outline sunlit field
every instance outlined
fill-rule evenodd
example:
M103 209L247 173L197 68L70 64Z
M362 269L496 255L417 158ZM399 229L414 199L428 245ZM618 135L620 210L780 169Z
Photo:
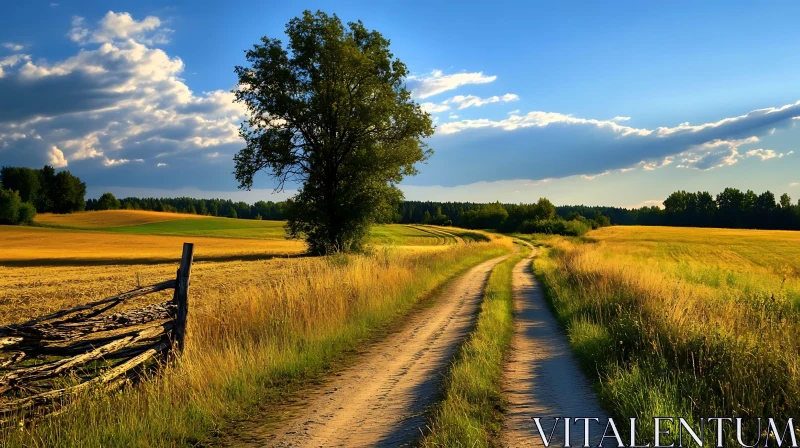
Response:
M618 417L639 416L646 422L653 416L693 416L790 417L800 412L800 321L800 232L686 228L614 227L592 231L583 241L551 236L535 239L546 247L534 266L546 282L555 310L567 327L573 345L589 373L597 378L602 402Z
M103 228L121 226L130 226L169 221L184 220L205 219L209 217L189 214L165 213L161 212L137 210L108 210L104 211L79 212L67 214L54 214L50 213L38 214L35 219L37 223L49 226L84 229L89 228Z
M108 222L92 221L95 230L0 226L0 324L18 322L65 307L76 305L174 277L183 241L195 242L186 351L177 365L121 394L78 397L78 404L60 416L43 419L23 430L11 429L1 434L0 446L58 445L63 446L172 446L210 440L220 425L299 386L322 372L336 360L406 312L451 276L491 257L511 251L511 240L478 232L469 240L440 231L396 225L375 227L371 251L363 256L299 257L305 249L303 243L287 239L213 238L183 234L174 236L122 233L112 230L178 225L191 232L191 225L217 221L245 221L217 218L162 221L132 225L122 214L112 213ZM166 299L168 292L138 298L121 308L131 308Z
M196 256L197 260L226 260L246 257L253 258L298 254L305 251L305 244L297 240L241 240L229 238L215 238L180 236L142 235L131 235L92 231L83 231L15 226L0 226L0 266L43 266L101 264L147 264L171 261L179 258L183 241L193 242L197 245Z

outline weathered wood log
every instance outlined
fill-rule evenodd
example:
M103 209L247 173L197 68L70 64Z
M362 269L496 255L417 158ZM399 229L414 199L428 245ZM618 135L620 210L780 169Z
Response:
M176 280L170 280L160 283L136 289L114 296L72 308L58 311L48 315L39 317L23 323L6 326L0 326L0 338L14 334L9 332L21 327L31 327L43 322L52 320L83 311L91 310L99 306L112 303L118 304L133 298L168 289L172 289L176 287ZM84 319L87 316L83 315Z
M131 334L109 342L90 351L68 358L36 366L18 369L8 373L0 379L0 394L4 393L20 383L51 378L59 375L73 368L91 361L99 359L118 350L126 348L143 341L163 334L165 329L161 327L149 327L135 334Z
M18 363L26 358L26 352L14 352L9 356L0 360L0 368L4 368Z
M169 319L176 314L177 306L169 301L133 310L113 314L83 321L53 324L43 323L36 326L8 329L9 336L0 339L0 348L16 346L26 346L51 341L68 340L84 336L88 334L111 331L131 326L141 325L159 320Z
M16 412L80 393L87 390L92 387L101 387L107 385L134 368L145 363L159 353L169 348L169 343L165 341L157 344L148 350L120 364L98 376L92 379L72 387L55 390L23 398L5 402L0 402L0 413L5 414Z
M35 354L51 356L73 356L96 348L121 338L131 336L136 336L142 331L149 328L156 328L159 330L149 338L156 338L166 334L173 329L175 325L173 319L166 322L160 322L154 325L122 333L90 339L86 339L78 340L68 345L52 345L46 344L23 348L31 355Z

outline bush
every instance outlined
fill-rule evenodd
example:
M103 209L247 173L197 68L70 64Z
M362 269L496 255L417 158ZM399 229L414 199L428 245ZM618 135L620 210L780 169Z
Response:
M19 207L22 202L19 195L16 191L4 190L0 189L0 224L8 224L13 225L18 223L18 219Z
M0 189L0 224L12 225L19 224L32 224L36 213L36 209L32 204L22 202L19 194L15 191Z
M35 208L32 204L28 203L21 203L18 209L18 223L21 224L32 225L35 217L37 213Z
M121 208L120 202L112 193L108 192L101 195L96 204L96 210L116 210Z
M520 233L532 233L555 234L567 236L581 236L591 230L590 226L578 220L566 221L562 219L557 218L548 220L529 220L522 223L519 229Z

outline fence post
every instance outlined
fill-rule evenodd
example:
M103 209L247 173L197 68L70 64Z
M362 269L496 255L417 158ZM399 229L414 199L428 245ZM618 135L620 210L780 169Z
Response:
M191 269L193 258L193 243L184 243L181 261L177 276L174 300L177 306L177 310L174 330L174 347L179 353L183 351L185 335L188 306L188 289L190 281Z

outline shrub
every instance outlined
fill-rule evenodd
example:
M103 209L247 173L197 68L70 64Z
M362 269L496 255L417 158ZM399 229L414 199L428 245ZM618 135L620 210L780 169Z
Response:
M25 224L29 225L33 224L36 213L36 208L32 204L28 203L20 203L18 210L18 224Z
M111 192L106 192L100 196L96 204L96 210L116 210L121 208L120 202Z
M590 226L578 220L566 221L562 219L557 218L548 220L528 220L523 222L518 230L522 233L531 233L554 234L568 236L580 236L591 230Z
M18 193L15 191L0 189L0 224L8 224L12 225L18 223L19 206L22 203Z

